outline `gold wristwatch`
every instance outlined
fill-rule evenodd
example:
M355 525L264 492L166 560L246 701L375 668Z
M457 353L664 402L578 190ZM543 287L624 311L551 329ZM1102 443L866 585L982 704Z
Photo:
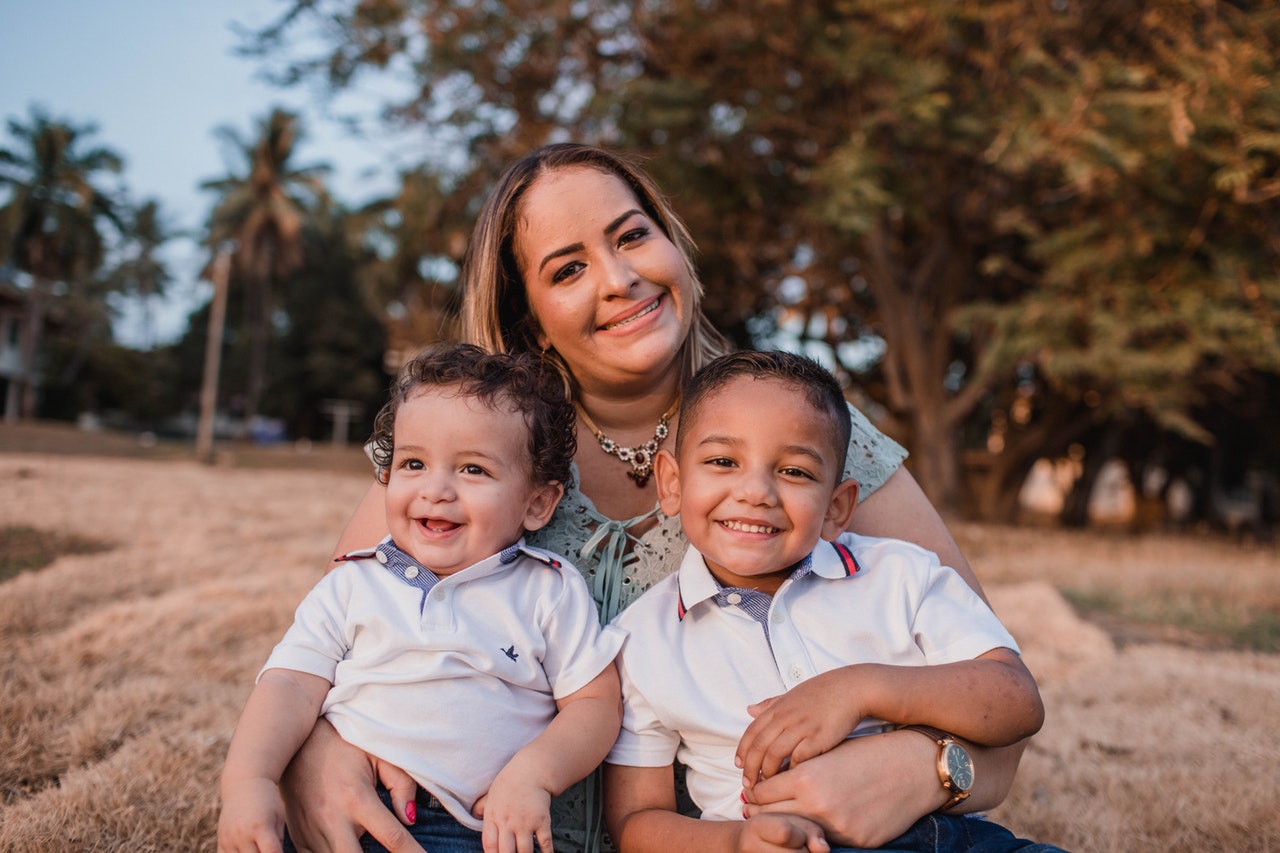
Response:
M910 725L905 728L917 731L931 738L940 747L937 759L937 772L943 788L949 793L950 798L938 811L949 809L969 797L975 779L973 762L966 749L951 735L935 728L921 725Z

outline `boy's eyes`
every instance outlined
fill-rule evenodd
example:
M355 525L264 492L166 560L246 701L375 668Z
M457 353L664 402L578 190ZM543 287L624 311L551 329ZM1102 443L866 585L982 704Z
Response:
M416 459L409 459L402 462L402 467L408 470L423 470L424 466L420 460Z
M470 475L482 476L487 474L487 471L481 466L474 464L466 464L461 467L462 473Z
M781 473L786 476L807 479L816 479L809 472L802 468L791 466L780 469Z

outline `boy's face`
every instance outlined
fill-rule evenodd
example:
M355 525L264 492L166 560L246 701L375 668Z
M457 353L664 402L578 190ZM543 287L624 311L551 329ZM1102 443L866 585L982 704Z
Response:
M561 484L532 484L527 427L522 414L501 405L496 410L450 386L416 390L398 409L394 429L394 446L385 499L388 528L397 546L440 577L455 573L513 544L525 530L539 529L550 517L563 491Z
M776 592L794 565L812 550L820 538L833 539L850 523L857 495L856 481L839 482L831 422L810 405L803 393L779 380L738 377L703 400L692 423L685 421L683 440L677 456L661 451L655 469L662 510L669 515L680 514L682 526L690 542L702 553L711 572L722 584Z

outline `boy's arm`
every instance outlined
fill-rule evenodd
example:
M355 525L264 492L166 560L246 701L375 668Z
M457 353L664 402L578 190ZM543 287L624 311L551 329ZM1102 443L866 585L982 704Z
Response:
M277 787L285 767L314 725L330 686L326 679L306 673L282 669L270 669L263 673L250 695L232 738L220 783L222 806L218 831L219 851L278 850L283 828L284 810Z
M589 774L601 763L616 739L621 723L621 689L616 665L611 661L591 682L557 702L557 713L545 730L515 754L495 779L489 790L477 803L473 811L484 820L483 834L487 849L491 838L496 850L503 835L519 838L535 835L542 849L550 849L549 800Z
M620 853L760 853L794 850L824 853L830 849L819 826L810 820L789 814L765 814L743 821L701 820L680 814L677 810L672 767L640 767L605 763L604 768L605 818L609 833Z
M865 716L896 723L931 725L983 746L1003 746L1015 743L1037 732L1043 722L1044 709L1036 684L1017 654L1000 647L968 661L922 666L855 664L821 674L749 709L754 718L740 740L735 760L744 771L744 785L749 788L760 777L767 778L780 771L786 761L797 764L829 750L842 741Z

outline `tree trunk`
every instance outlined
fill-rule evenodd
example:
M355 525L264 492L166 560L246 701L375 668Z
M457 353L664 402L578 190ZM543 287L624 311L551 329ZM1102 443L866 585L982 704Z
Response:
M33 284L29 292L25 310L25 331L21 347L22 373L22 393L18 417L24 419L34 419L37 413L38 399L38 363L40 346L52 291L52 282L43 276L33 274Z

